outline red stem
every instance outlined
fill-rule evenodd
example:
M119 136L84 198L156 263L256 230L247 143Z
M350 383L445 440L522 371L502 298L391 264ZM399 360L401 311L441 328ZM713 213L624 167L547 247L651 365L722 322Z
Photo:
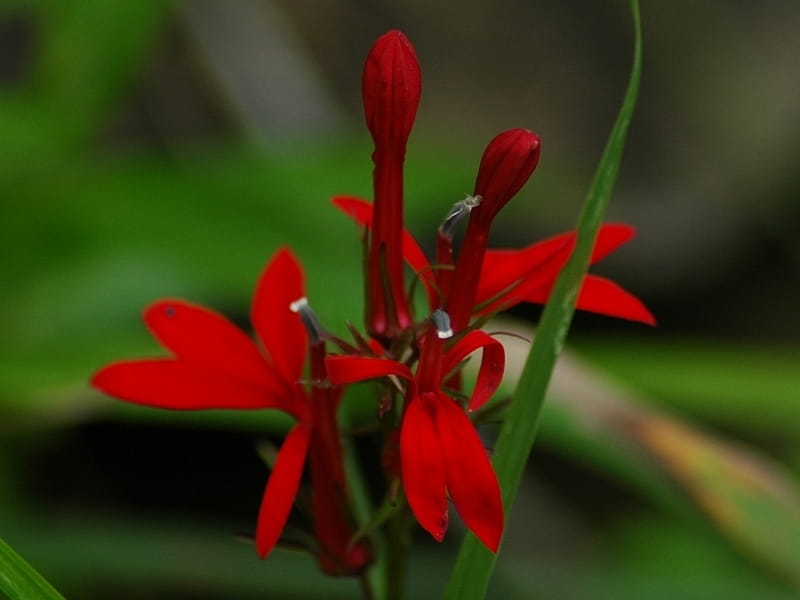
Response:
M346 575L360 573L372 560L372 547L366 538L354 542L353 537L356 531L355 521L351 512L343 462L343 452L336 418L341 391L330 387L324 387L325 375L324 359L325 355L324 343L318 343L311 346L311 374L314 381L311 396L314 425L309 452L312 494L312 513L315 536L319 544L318 561L323 571L330 575Z
M450 316L453 332L458 333L469 325L474 306L484 258L488 242L488 229L480 219L471 218L465 236L463 245L459 253L452 279L452 284L446 298L446 310Z

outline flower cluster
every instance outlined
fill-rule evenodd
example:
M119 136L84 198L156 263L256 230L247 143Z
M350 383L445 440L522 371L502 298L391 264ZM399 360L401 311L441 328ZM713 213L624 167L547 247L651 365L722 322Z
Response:
M575 244L575 233L562 234L518 250L492 250L487 247L492 220L533 174L540 156L540 138L525 129L511 129L491 139L481 159L473 194L450 207L437 231L435 259L432 263L403 225L403 171L406 148L421 94L421 73L413 48L402 32L390 31L377 40L368 56L362 77L366 122L374 142L374 202L346 196L333 198L333 204L360 225L365 245L366 334L353 329L352 344L325 332L307 301L302 269L290 249L281 249L271 258L257 285L250 316L257 342L216 312L178 300L161 300L147 308L143 317L149 329L172 357L112 363L93 376L93 385L108 394L129 402L169 409L279 409L296 420L280 449L262 499L255 536L257 552L264 558L277 543L298 495L304 470L308 470L315 557L324 571L333 575L358 574L372 561L373 548L367 536L359 535L350 504L337 412L345 386L370 379L383 381L375 408L384 436L383 462L389 490L401 489L417 522L440 542L448 528L448 497L469 529L493 552L499 547L504 520L500 490L489 457L469 415L489 400L500 384L506 360L502 344L477 327L488 316L522 302L544 303ZM639 300L608 279L587 274L577 300L577 308L651 324L654 318ZM631 238L634 230L624 224L603 225L592 256L593 264ZM465 359L480 349L481 357L474 387L466 391L459 369ZM418 280L429 304L425 315L416 316L412 294ZM465 232L458 251L454 248L454 234L465 222Z

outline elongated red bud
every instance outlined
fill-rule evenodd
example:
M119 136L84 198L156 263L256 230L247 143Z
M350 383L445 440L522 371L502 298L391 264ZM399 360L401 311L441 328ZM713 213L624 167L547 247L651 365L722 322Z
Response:
M511 198L522 188L537 166L540 155L540 141L538 136L529 130L516 128L501 133L491 140L486 149L481 160L475 186L475 195L482 198L480 206L476 207L472 216L488 225Z
M417 110L421 93L421 73L414 50L407 38L400 31L392 30L380 37L373 46L366 60L363 75L363 98L367 125L374 142L373 162L374 208L373 227L370 235L367 271L367 291L366 322L369 333L377 339L386 340L398 334L413 322L406 294L402 250L403 213L403 167L407 142Z
M471 210L469 223L453 274L445 291L447 300L445 306L451 317L454 331L458 332L467 326L474 309L476 294L492 221L499 212L526 182L538 164L540 153L540 141L537 135L526 129L512 129L498 135L490 141L483 155L479 168L474 195L476 205Z
M414 48L404 34L396 29L386 33L375 42L368 56L364 67L362 84L363 98L367 126L378 149L385 144L401 143L404 147L416 115L421 93L421 74Z

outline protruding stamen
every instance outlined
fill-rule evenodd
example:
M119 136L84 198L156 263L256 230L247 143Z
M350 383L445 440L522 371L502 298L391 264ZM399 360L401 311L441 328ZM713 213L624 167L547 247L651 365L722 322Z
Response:
M453 331L451 327L450 317L449 317L448 313L441 309L437 309L432 313L430 318L436 330L439 339L447 339L453 336Z
M472 209L480 205L483 199L481 195L468 195L465 199L455 203L445 217L438 229L439 234L451 240L459 223L467 216L471 213Z
M314 344L321 342L323 338L323 329L315 313L311 308L306 297L302 297L297 300L290 303L289 307L291 311L299 314L300 318L308 333L310 342Z

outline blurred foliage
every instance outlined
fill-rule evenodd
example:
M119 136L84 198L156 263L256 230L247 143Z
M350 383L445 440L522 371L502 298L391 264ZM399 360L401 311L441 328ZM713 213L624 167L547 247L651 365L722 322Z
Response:
M227 533L251 525L264 472L253 467L253 490L229 492L248 519L227 518L220 508L201 505L201 497L227 494L214 486L228 470L148 455L163 437L198 458L210 451L205 433L235 432L249 449L254 436L280 432L284 422L272 415L219 412L185 415L121 405L89 391L84 381L108 360L160 352L139 321L140 309L159 296L179 296L214 307L245 323L249 296L260 269L279 245L292 244L307 268L310 296L326 325L338 332L361 311L359 232L326 203L337 192L370 196L369 145L365 133L349 133L296 145L255 145L230 114L225 95L202 64L185 74L186 62L164 67L176 44L195 57L181 30L181 12L192 3L7 0L0 5L2 60L0 98L0 527L1 535L69 598L144 598L293 597L353 597L354 583L322 579L309 559L281 552L261 564L247 545L232 541ZM540 449L534 452L527 489L517 501L491 594L512 598L792 598L797 591L798 519L791 502L783 505L744 476L750 463L768 457L788 465L779 475L794 490L800 465L797 345L712 339L668 331L664 334L614 324L613 333L585 334L575 342L582 355L644 395L629 405L673 416L659 429L604 429L591 420L589 395L575 392L571 409L555 401L546 408ZM422 131L409 150L407 194L411 229L424 235L460 193L468 192L478 151L455 142L433 145ZM195 141L162 135L157 116L186 80L208 95L212 122L224 133ZM416 598L437 598L452 564L455 530L443 547L420 540L409 590ZM585 177L580 165L564 162L543 170L537 194L569 190ZM201 491L172 504L163 482L183 478ZM120 489L164 493L163 505L131 506ZM345 405L358 421L372 410L357 391ZM123 464L140 463L143 471L100 470L101 457ZM157 103L143 91L175 78ZM764 308L730 316L730 327L749 321ZM658 112L653 90L644 89L644 112ZM516 213L511 235L533 227ZM111 432L100 445L86 442L96 430ZM745 509L745 516L719 509L723 502ZM437 82L446 76L434 65L428 70ZM730 284L743 299L755 291ZM796 304L776 296L775 309ZM188 509L198 503L204 508L203 518ZM640 125L657 136L661 125ZM114 442L120 427L132 434ZM739 441L731 455L727 435ZM638 292L635 276L624 284ZM362 33L370 41L379 31Z

